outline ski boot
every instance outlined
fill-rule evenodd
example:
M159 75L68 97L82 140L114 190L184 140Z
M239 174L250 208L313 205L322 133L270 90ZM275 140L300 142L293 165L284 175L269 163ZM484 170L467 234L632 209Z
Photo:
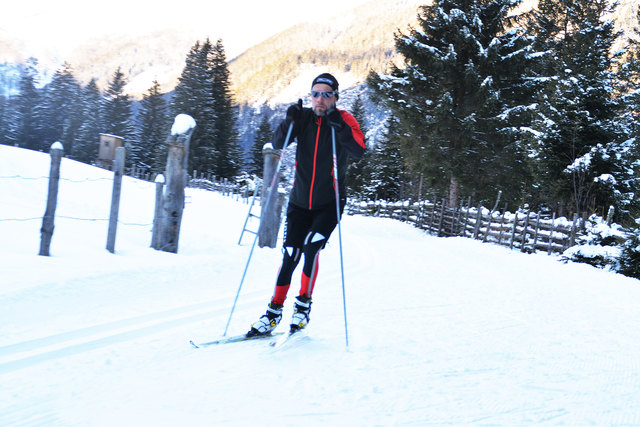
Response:
M291 320L290 333L293 333L306 327L309 321L309 315L311 307L312 302L310 297L298 296L294 303L294 313Z
M266 313L260 317L257 321L252 324L250 331L246 335L250 337L258 335L267 335L278 326L282 318L282 304L269 303Z

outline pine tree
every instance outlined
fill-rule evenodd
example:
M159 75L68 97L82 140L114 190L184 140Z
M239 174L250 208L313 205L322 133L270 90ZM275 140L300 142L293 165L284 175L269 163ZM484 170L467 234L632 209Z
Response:
M623 148L621 144L628 139L619 122L622 110L619 98L612 95L619 91L621 80L617 70L617 54L612 53L612 46L618 36L614 31L613 22L604 18L612 12L608 0L548 0L543 3L547 11L554 11L554 16L538 13L533 28L541 34L537 37L541 50L554 52L546 58L544 71L548 74L548 83L538 98L538 117L534 126L538 132L537 143L531 151L537 178L540 183L538 198L548 205L557 205L563 213L595 211L606 211L609 204L621 205L616 200L621 194L614 175L620 172L615 160Z
M503 0L442 0L420 8L419 21L420 29L411 29L407 35L401 33L396 36L396 48L405 58L405 68L393 67L389 76L371 74L367 82L377 95L392 111L399 121L398 142L402 147L410 172L416 175L423 174L436 189L449 191L450 203L456 203L460 191L475 192L480 199L493 197L501 189L509 199L518 199L521 195L520 182L526 180L520 130L527 121L534 80L530 78L531 62L535 61L531 39L524 30L515 27L516 18L508 16L521 1Z
M9 98L2 95L0 95L0 144L7 145L11 143L9 136L11 131L10 127L11 119L10 119L13 115L10 106L11 106Z
M255 138L255 141L251 151L251 155L249 165L249 173L262 177L264 168L264 161L263 148L265 144L272 142L273 136L273 131L270 124L268 114L263 114L261 123L258 128Z
M50 83L44 87L41 103L42 110L41 114L42 118L42 124L41 137L46 141L50 143L60 140L63 144L66 152L72 152L72 140L62 141L65 130L71 131L72 121L71 115L75 100L79 90L79 85L73 74L71 67L68 63L64 63L63 67L56 71ZM77 124L74 122L73 127Z
M164 143L167 137L169 130L169 123L167 117L167 107L164 95L160 90L160 86L158 82L154 80L153 85L143 97L138 115L141 146L139 152L140 167L151 169L157 173L163 171L166 163L167 152L167 148Z
M97 86L95 79L92 79L81 91L80 99L79 103L82 110L82 122L74 138L70 157L82 162L90 164L96 161L100 137L100 133L104 132L105 126L103 123L104 111L103 113L104 102L103 98Z
M105 94L104 115L104 119L105 133L123 137L126 150L126 160L127 164L136 164L139 159L139 146L138 139L134 125L131 108L132 102L129 95L125 93L126 80L120 66L114 73Z
M619 166L623 173L614 176L617 181L617 189L621 195L617 210L622 213L623 218L617 217L616 220L625 225L637 227L636 221L640 216L640 200L637 196L640 192L640 162L636 159L640 159L640 119L637 114L640 109L640 92L636 90L636 82L640 81L640 35L640 31L636 30L635 38L629 40L629 46L626 58L619 71L619 80L623 83L620 87L620 98L621 104L625 110L625 114L620 117L620 122L629 137L624 143L618 144L621 148L615 157ZM638 20L640 23L640 11L638 11Z
M12 124L9 139L13 145L29 149L46 151L52 141L48 143L40 138L41 134L38 124L42 122L41 117L40 100L41 96L35 86L36 67L37 61L32 57L21 71L19 86L19 94L15 98L15 108L12 110L14 115L11 119Z
M352 196L362 196L365 183L371 179L369 164L371 156L371 151L367 150L362 158L357 161L350 158L347 168L346 177L346 183L348 194ZM366 113L362 97L358 94L351 107L351 113L359 124L362 131L365 136L365 144L369 146L367 139Z
M241 163L241 157L236 127L236 116L230 88L230 74L227 64L226 56L222 41L219 39L213 47L210 66L212 71L211 90L213 95L215 123L215 140L216 154L214 171L217 176L231 178L239 172Z
M215 127L216 118L214 108L215 104L211 87L213 76L209 63L209 59L213 47L208 39L201 45L198 40L190 50L187 56L185 65L176 87L170 108L173 116L183 113L192 116L196 122L196 127L193 132L190 142L189 157L189 169L211 174L214 170L214 160L217 154L215 147Z
M71 99L71 103L68 107L67 115L67 119L64 124L62 133L60 140L65 148L65 152L70 154L76 151L73 146L80 132L80 130L86 119L84 109L84 105L82 99L82 89L78 83L77 85Z
M400 125L398 120L392 116L388 120L387 127L383 136L377 143L374 150L370 155L370 166L369 181L363 184L362 194L369 199L398 200L403 196L402 191L405 176L404 159L400 148L397 142L399 138Z

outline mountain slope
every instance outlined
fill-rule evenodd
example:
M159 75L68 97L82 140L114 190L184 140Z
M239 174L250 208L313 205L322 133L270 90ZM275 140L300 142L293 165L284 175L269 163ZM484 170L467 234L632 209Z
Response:
M274 97L302 78L307 86L315 74L328 70L334 73L344 89L362 82L370 70L384 71L390 61L396 59L393 36L398 29L404 30L416 21L417 7L425 1L407 0L373 0L360 7L346 11L322 21L300 24L278 34L251 48L229 63L237 101L258 104L266 102L277 103L280 98Z

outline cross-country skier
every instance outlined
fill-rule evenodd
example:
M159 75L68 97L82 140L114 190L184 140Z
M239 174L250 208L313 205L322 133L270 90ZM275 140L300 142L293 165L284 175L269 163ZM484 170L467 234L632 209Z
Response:
M248 336L269 334L281 322L283 306L290 286L293 273L303 255L304 259L300 291L294 302L294 311L290 327L291 333L308 325L314 285L318 272L319 251L323 249L338 222L333 172L332 128L335 128L338 177L341 215L346 204L345 179L348 155L359 160L365 152L364 136L356 120L349 112L335 108L339 96L337 79L329 73L322 73L314 79L311 86L311 108L302 108L302 100L288 108L286 116L274 134L273 145L279 149L283 147L289 125L293 123L291 139L297 138L295 180L290 196L287 212L283 250L283 260L276 281L275 290L265 314L252 324Z

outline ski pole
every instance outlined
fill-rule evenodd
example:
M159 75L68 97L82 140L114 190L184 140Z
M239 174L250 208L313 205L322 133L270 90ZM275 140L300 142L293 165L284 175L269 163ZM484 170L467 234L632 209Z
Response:
M337 222L339 238L340 260L343 304L344 320L346 348L348 348L349 343L348 336L346 301L345 288L344 269L343 254L341 228L340 213L340 206L339 187L337 163L336 139L335 132L335 128L331 126L332 138L333 162L334 186L335 188L336 204Z
M278 178L287 146L289 142L293 128L293 120L289 125L289 126L280 157L275 170L265 205L264 212L268 212L273 193L277 191L278 185ZM223 337L226 336L236 306L248 269L262 226L263 222L261 217L260 224L254 238L248 258L244 269L236 295L232 307L223 335Z

